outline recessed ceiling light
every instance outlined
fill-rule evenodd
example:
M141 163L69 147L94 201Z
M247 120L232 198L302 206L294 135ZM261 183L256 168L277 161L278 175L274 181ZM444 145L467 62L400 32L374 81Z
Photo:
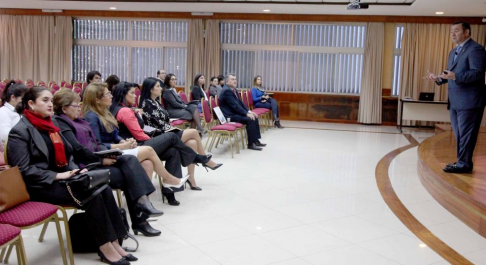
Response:
M427 245L422 243L423 244L419 244L419 247L423 248L427 247Z
M264 10L262 11L264 12L270 12L272 10L266 9Z
M441 11L439 11L434 14L438 15L442 15L445 13Z
M115 7L110 7L109 9L114 10L118 9Z

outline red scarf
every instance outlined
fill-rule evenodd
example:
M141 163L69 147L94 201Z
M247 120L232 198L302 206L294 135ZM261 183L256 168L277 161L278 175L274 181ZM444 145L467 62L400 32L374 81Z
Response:
M65 150L64 145L59 133L60 129L54 125L52 121L51 122L51 117L43 118L39 115L28 110L24 110L24 115L31 123L37 130L48 133L50 137L54 147L55 153L55 162L58 167L63 167L67 165L67 160L65 154Z

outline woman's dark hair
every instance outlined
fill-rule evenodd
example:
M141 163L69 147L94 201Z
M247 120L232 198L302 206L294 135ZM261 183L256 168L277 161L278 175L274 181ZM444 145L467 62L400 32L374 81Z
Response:
M169 89L171 88L170 83L171 78L176 75L173 75L175 74L170 73L168 74L167 74L164 80L163 89L166 90L164 89Z
M49 89L45 87L37 86L35 86L27 90L23 96L22 100L16 107L16 112L20 114L23 114L25 110L29 110L29 106L28 103L31 99L34 103L38 97L39 98L41 93L44 91L49 91Z
M13 80L12 80L7 83L7 84L1 95L1 102L0 106L2 106L6 103L10 101L12 94L15 98L19 97L22 97L28 89L24 84L17 83Z
M98 71L92 71L88 73L87 76L86 82L89 84L91 80L96 76L94 75L99 75L100 77L102 76L100 72Z
M127 104L126 100L126 96L131 88L135 87L137 89L138 85L133 83L125 82L121 82L117 85L116 85L112 92L111 92L113 96L112 100L112 104L110 107L110 112L114 111L116 107L120 106L121 102L125 107L131 107Z
M105 81L106 82L108 86L108 90L111 92L118 83L120 83L120 80L118 76L114 75L111 75L107 77Z
M214 79L217 79L219 84L219 80L218 77L213 76L212 78L211 76L210 82L212 83Z
M218 75L217 77L218 79L218 83L225 79L226 78L222 75Z
M199 82L198 81L200 77L205 76L202 74L197 74L195 77L193 85L196 86L200 87L199 85ZM204 89L204 83L201 87L203 89Z
M139 101L141 105L143 103L145 99L151 98L151 89L153 89L156 85L157 81L162 88L163 86L162 81L156 78L152 77L148 77L143 81L140 98Z

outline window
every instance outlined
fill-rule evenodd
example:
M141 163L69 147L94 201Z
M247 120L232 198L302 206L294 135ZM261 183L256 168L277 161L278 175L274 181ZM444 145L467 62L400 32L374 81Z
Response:
M113 74L117 75L122 80L142 83L145 78L151 76L155 77L158 70L164 69L169 73L174 73L178 78L177 85L185 86L187 43L187 21L154 21L90 19L74 19L73 76L72 80L83 81L89 71L96 70L101 72L103 79Z
M222 63L223 73L236 73L238 80L238 86L244 88L251 88L254 76L261 75L263 79L263 84L266 89L274 91L293 92L305 92L359 94L361 86L365 31L365 25L332 24L248 23L225 22L221 24Z
M392 92L391 96L397 96L399 95L400 85L400 79L401 67L400 69L401 61L401 56L402 40L403 36L404 26L398 25L396 28L395 41L394 54L393 67Z

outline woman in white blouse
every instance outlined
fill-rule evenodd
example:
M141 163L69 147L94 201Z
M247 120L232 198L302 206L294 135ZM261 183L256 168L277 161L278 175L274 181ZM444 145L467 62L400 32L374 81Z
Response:
M5 141L12 127L13 127L20 121L20 116L15 110L16 105L21 101L23 96L28 88L23 84L17 83L12 80L6 86L6 87L2 93L1 99L0 116L0 138L2 149Z

